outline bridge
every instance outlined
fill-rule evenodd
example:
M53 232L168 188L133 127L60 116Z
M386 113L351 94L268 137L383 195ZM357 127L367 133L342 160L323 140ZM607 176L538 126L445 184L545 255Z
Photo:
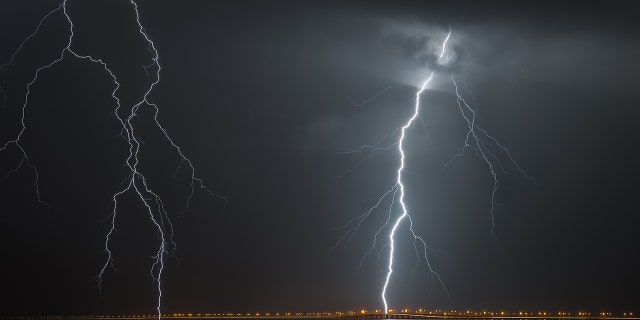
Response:
M183 320L187 319L198 320L207 320L211 319L224 320L323 320L336 320L399 319L417 319L470 320L640 320L640 318L631 313L627 313L617 316L602 314L595 316L586 313L557 315L533 315L529 314L525 315L502 313L497 314L483 313L440 313L436 314L420 313L391 313L387 314L377 313L323 313L272 314L163 314L161 319ZM0 319L17 320L154 320L159 319L157 315L105 315L89 316L85 315L65 316L60 315L50 316L0 316Z
M476 314L452 314L448 315L442 314L359 314L355 315L334 316L333 318L365 319L445 319L476 320L507 320L511 319L534 320L640 320L640 317L625 316L594 316L572 315L561 315L563 316L547 315L536 316L530 315L498 315Z

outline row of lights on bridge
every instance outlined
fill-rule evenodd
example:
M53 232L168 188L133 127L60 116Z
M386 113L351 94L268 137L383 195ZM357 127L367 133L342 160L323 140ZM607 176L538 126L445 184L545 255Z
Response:
M425 309L411 310L406 308L404 309L389 309L387 314L418 314L431 315L454 316L487 316L496 317L505 316L512 317L516 316L531 317L552 317L556 316L561 317L569 317L573 316L584 317L592 317L592 313L580 311L576 313L566 312L559 312L555 313L547 312L525 312L521 311L512 313L504 311L496 312L491 312L485 311L479 312L475 312L468 310L461 312L455 310L445 311L438 309L430 311ZM267 312L263 313L259 312L253 313L183 313L163 314L162 318L190 318L213 317L285 317L308 316L315 317L350 316L374 314L382 314L382 309L375 309L372 313L366 309L362 309L358 312L351 310L345 312L341 311L331 312L297 312L273 313ZM85 316L59 316L15 317L7 317L4 319L101 319L136 318L157 318L157 314L149 315L119 315L113 316L107 315ZM612 312L600 312L597 316L604 317L612 317ZM622 317L632 318L635 314L631 312L623 312Z

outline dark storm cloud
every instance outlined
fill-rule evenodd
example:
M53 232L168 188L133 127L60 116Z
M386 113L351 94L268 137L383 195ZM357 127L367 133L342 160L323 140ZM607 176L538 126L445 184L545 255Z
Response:
M615 6L590 7L579 4L563 3L556 5L525 4L517 10L507 5L485 7L474 3L464 3L473 9L458 10L445 6L418 5L419 9L398 7L387 11L385 6L363 9L357 16L352 15L353 8L330 14L323 11L312 18L316 20L306 32L314 43L300 50L313 48L314 52L302 51L301 55L313 55L315 60L314 75L326 72L345 75L337 87L354 88L350 95L330 106L322 106L328 114L308 124L305 146L311 149L324 145L323 150L328 152L345 149L345 144L331 145L320 141L338 142L340 136L353 136L347 128L359 127L363 129L384 127L389 118L388 110L362 111L368 107L363 105L355 115L352 108L390 86L389 94L393 94L396 88L403 85L418 86L432 69L445 77L436 79L435 89L453 91L446 77L452 73L467 80L470 85L482 88L482 83L542 83L546 86L568 89L566 96L593 90L617 95L633 89L635 76L640 70L640 65L635 58L640 52L640 45L629 34L631 25L628 13L630 3L619 3ZM448 47L449 63L444 66L437 63L440 45L450 25L453 35ZM380 137L397 126L399 120L391 120L394 125L376 133L367 131L368 137ZM390 109L399 108L396 101L385 101ZM351 78L353 74L361 75L358 80ZM365 144L373 140L358 140ZM353 140L347 147L359 143ZM442 16L450 16L445 23Z
M451 291L451 301L422 269L412 272L415 264L411 242L403 238L393 292L394 300L412 306L467 308L634 308L638 298L638 206L634 190L640 180L637 80L640 42L631 1L584 6L581 2L407 2L185 2L140 1L142 21L158 47L163 70L162 80L150 98L160 106L159 118L208 184L230 199L222 203L197 194L191 210L177 218L184 201L186 180L172 177L177 163L149 122L150 110L142 110L138 119L146 130L144 140L150 180L162 191L174 222L179 262L167 262L164 304L167 312L221 312L310 311L379 306L379 291L386 264L385 255L367 260L358 274L354 272L384 215L377 215L350 241L331 251L341 235L333 229L369 208L394 181L398 160L396 151L380 152L360 163L367 154L336 155L347 148L372 143L400 127L415 102L416 85L433 69L440 75L423 97L423 119L429 131L416 124L408 139L407 195L417 228L433 248L432 261ZM43 194L59 208L56 216L35 204L31 174L14 175L0 184L7 208L0 218L9 231L1 233L10 280L3 292L10 313L152 313L155 295L147 273L156 238L138 202L125 198L115 246L117 271L108 275L101 299L92 280L103 259L104 224L97 223L109 213L110 195L121 180L122 147L112 110L111 85L100 68L68 60L38 84L29 113L28 147L40 169ZM68 2L78 23L78 50L103 53L122 74L132 92L143 89L149 80L140 66L149 62L146 48L138 35L128 38L131 18L127 2L102 2L108 10ZM516 175L501 177L496 213L497 247L489 234L491 180L484 165L471 155L442 168L463 145L466 130L455 103L450 73L472 92L479 111L478 123L510 147L514 158L538 181L534 183ZM451 26L450 64L438 64L439 46ZM14 102L4 110L3 131L16 127ZM8 16L1 28L16 45L15 25ZM30 70L19 76L0 74L2 84L30 78ZM24 87L15 83L8 93L16 102ZM38 46L60 45L59 38L49 37ZM57 21L49 32L66 29ZM24 22L23 35L33 26ZM128 51L141 52L132 59Z

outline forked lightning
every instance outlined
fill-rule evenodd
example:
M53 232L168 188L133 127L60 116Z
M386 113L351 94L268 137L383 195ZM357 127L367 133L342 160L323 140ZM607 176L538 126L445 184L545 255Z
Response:
M117 94L120 88L120 84L116 75L104 60L81 54L73 50L74 30L74 23L67 10L68 0L63 0L60 5L45 15L40 21L33 32L27 36L11 56L10 60L0 66L0 71L13 63L15 57L22 51L24 46L37 34L51 16L57 14L63 15L68 25L69 34L67 42L57 58L37 68L32 79L26 86L26 92L21 108L21 127L17 135L1 146L0 153L11 147L17 148L21 154L21 158L16 167L8 171L7 176L16 172L26 165L35 172L35 186L37 198L41 203L46 204L41 198L37 167L30 161L27 153L21 144L23 135L27 129L27 123L25 119L25 112L28 106L32 87L38 80L39 75L67 58L74 58L101 65L112 81L114 86L111 96L115 104L114 113L121 126L121 135L128 144L128 152L126 156L125 165L129 172L117 191L113 195L113 208L109 217L110 227L104 241L105 252L107 256L97 275L97 282L100 289L107 269L115 265L110 247L110 240L116 228L116 221L118 213L118 200L121 195L133 191L146 209L150 220L159 234L159 243L150 270L150 274L157 291L157 316L161 318L162 285L161 281L164 268L164 258L176 248L173 239L173 227L160 196L150 186L145 175L140 170L141 163L138 157L142 144L135 132L136 128L133 122L140 108L145 106L153 108L155 124L180 158L179 170L185 165L190 171L190 192L186 199L185 210L189 207L196 188L201 189L214 196L221 197L206 187L203 181L195 175L195 169L190 159L185 156L181 149L172 139L158 120L159 107L148 98L154 88L159 82L161 69L158 52L155 45L142 25L137 4L134 0L129 0L138 26L137 32L148 43L148 50L151 54L151 64L143 66L145 72L153 71L155 78L134 105L127 108L128 114L125 118L120 115L120 111L123 107ZM2 94L2 105L5 106L7 92L0 90Z

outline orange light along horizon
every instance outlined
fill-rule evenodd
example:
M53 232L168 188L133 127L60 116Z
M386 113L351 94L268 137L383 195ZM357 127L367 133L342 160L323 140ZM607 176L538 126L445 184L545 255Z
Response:
M252 318L257 319L266 318L277 319L281 318L306 319L358 318L367 319L441 319L445 318L456 319L577 319L614 319L635 320L640 318L636 312L625 312L615 313L607 311L594 312L582 311L573 312L563 311L510 311L503 310L497 311L473 311L469 309L462 311L454 310L432 309L421 308L413 310L408 308L396 309L390 307L386 314L380 309L371 309L362 308L357 310L313 312L253 312L197 313L191 312L163 313L160 318L173 319L179 319L188 318L199 319L216 318L229 319ZM17 316L0 316L0 319L32 319L43 320L52 319L101 319L105 320L114 319L157 319L159 314L123 314L121 315L81 315Z

